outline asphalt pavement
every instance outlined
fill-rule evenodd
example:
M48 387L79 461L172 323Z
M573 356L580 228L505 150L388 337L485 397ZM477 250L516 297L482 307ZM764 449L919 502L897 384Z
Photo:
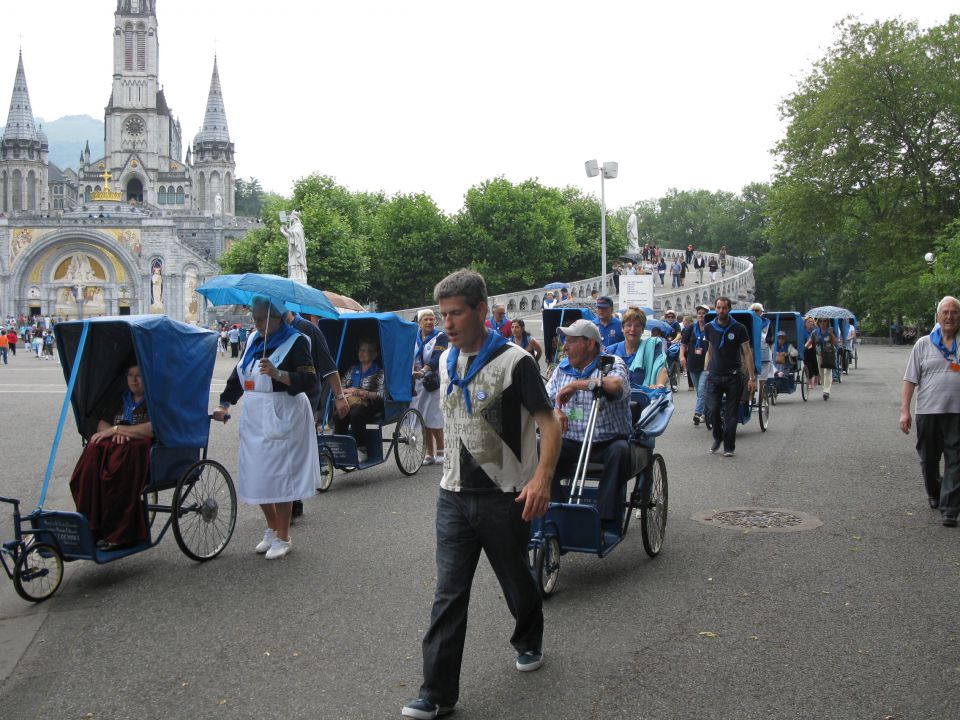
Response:
M528 718L732 719L803 718L956 720L960 715L959 615L960 531L943 527L925 501L913 442L898 431L899 388L908 349L862 346L859 364L826 401L782 395L765 434L755 418L739 428L736 458L709 454L709 432L691 424L694 393L681 389L673 422L657 445L669 468L669 515L663 552L651 561L644 553L637 523L610 556L563 555L558 591L546 604L545 666L536 673L516 673L509 639L512 623L494 576L484 560L475 581L457 719ZM242 505L233 539L219 559L199 565L184 557L171 536L147 552L111 564L69 563L58 594L37 606L22 601L0 577L0 717L20 719L279 718L358 719L399 717L402 704L416 695L420 680L420 643L428 618L434 585L433 518L440 469L428 466L412 477L402 477L392 459L376 468L336 476L331 491L306 502L306 514L293 527L293 553L272 563L252 552L264 529L258 509ZM35 506L63 396L64 383L57 364L20 355L0 370L0 494L21 497L26 511ZM814 529L777 533L711 526L691 519L697 513L730 507L771 508L809 514L823 523ZM49 507L72 508L66 485L81 447L70 420L56 462ZM209 453L236 475L237 423L213 427ZM211 407L232 365L219 358ZM11 537L9 515L0 516L0 539Z

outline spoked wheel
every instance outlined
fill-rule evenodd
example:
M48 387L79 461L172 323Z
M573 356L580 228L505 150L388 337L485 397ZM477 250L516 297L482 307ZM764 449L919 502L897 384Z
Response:
M560 567L560 546L558 538L554 534L544 538L541 545L534 550L534 570L537 583L544 598L550 597L556 589L559 577Z
M409 476L415 473L421 468L425 454L425 427L422 417L418 411L413 409L407 409L396 424L393 435L396 463L402 473Z
M221 464L211 460L201 460L190 467L179 480L173 496L173 530L176 541L182 552L193 560L204 561L214 558L226 547L234 530L237 511L237 500L235 487L229 474Z
M761 431L765 432L769 426L770 411L771 405L771 398L765 390L759 393L758 408L758 414Z
M662 455L655 454L647 471L650 473L649 486L644 495L641 518L641 531L644 548L649 557L655 557L661 550L666 527L668 507L668 489L666 465Z
M858 350L856 345L854 345L853 356L853 365L856 370L858 367Z
M766 392L770 398L771 405L776 406L778 399L778 394L775 383L767 382L766 387Z
M679 390L680 374L680 365L677 361L671 364L669 378L672 392L676 394Z
M147 504L155 506L159 503L159 493L154 489L153 491L148 491L146 495L146 500ZM152 528L156 517L157 511L153 509L147 511L147 519L148 527Z
M33 542L24 549L17 562L14 572L14 586L18 595L27 601L38 602L45 600L54 594L62 581L63 573L63 560L59 551L54 545L44 542Z
M804 367L799 374L800 379L799 381L802 399L805 403L808 399L808 384L809 380L806 369Z
M322 449L319 456L320 464L320 481L316 492L323 493L330 489L332 485L335 469L334 462L331 452Z

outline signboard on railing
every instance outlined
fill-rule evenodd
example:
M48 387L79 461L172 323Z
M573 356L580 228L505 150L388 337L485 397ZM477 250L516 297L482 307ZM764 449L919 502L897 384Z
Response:
M619 282L620 288L619 302L621 310L631 307L654 307L654 275L621 275Z

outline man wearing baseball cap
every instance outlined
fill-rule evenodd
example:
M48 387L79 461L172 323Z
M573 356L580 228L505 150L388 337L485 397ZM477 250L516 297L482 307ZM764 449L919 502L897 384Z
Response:
M564 346L567 357L557 368L547 385L547 394L553 403L563 431L562 447L553 482L551 496L553 501L566 502L569 498L569 486L563 487L559 480L571 478L577 465L593 400L593 389L601 384L604 395L599 407L590 460L603 465L599 488L598 509L602 522L613 530L620 514L620 484L629 472L629 446L626 440L631 428L629 372L623 360L616 356L602 356L613 362L606 376L601 375L600 363L602 354L600 329L590 321L581 319L561 330L565 337Z
M599 331L601 338L600 342L603 347L611 346L624 340L621 321L613 315L613 300L608 296L602 296L597 299L597 318L594 322Z

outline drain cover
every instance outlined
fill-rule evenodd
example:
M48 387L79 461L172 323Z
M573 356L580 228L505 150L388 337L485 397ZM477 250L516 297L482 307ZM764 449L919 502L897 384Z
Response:
M753 507L731 507L701 511L691 516L692 519L705 525L748 532L795 532L813 529L822 525L821 521L813 515L789 509Z

